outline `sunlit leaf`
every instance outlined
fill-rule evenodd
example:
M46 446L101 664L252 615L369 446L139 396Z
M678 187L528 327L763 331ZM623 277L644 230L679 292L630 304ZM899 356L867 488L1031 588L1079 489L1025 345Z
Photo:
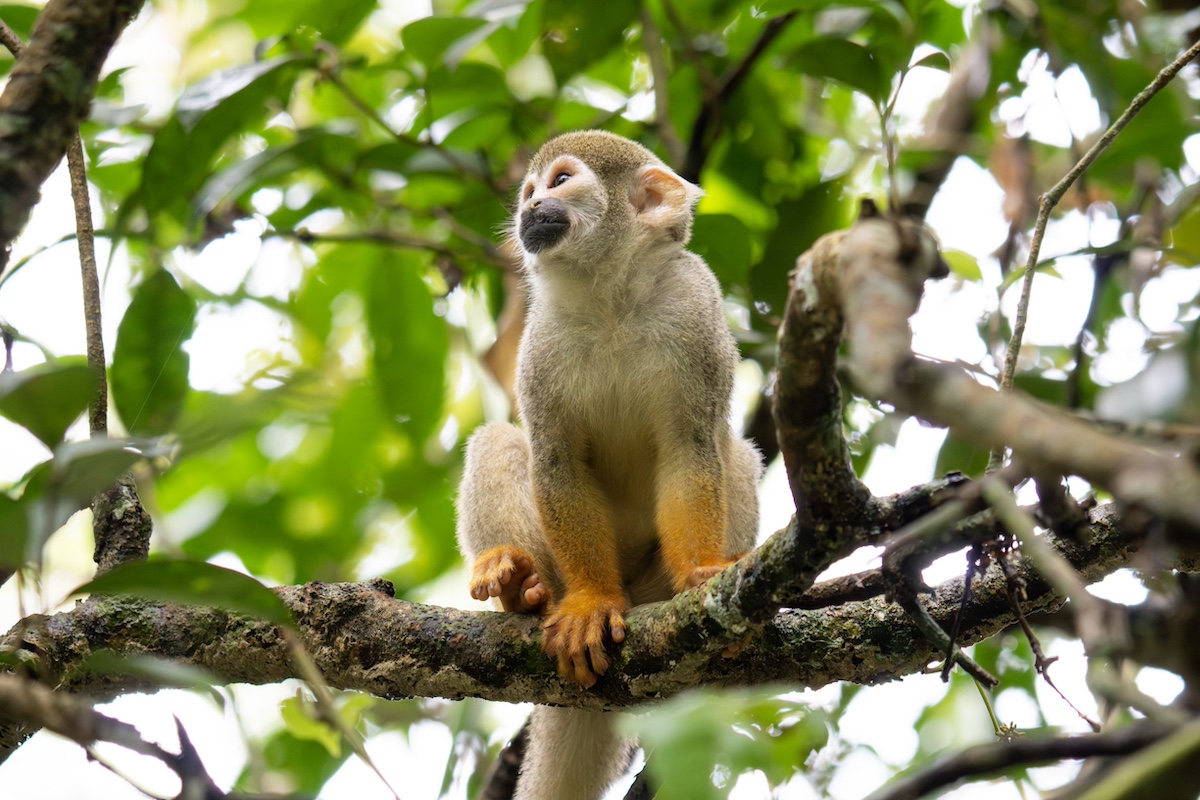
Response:
M919 67L923 67L945 71L949 71L951 67L950 57L941 51L937 51L926 55L911 64L910 69Z
M232 135L253 120L261 119L267 98L286 94L302 65L313 62L310 55L290 55L266 61L253 63L212 75L185 90L171 119L159 129L145 159L142 182L142 200L151 212L167 209L197 189L205 180L212 161L221 145Z
M369 255L372 267L367 305L368 325L374 345L373 362L380 399L391 418L409 432L415 441L424 441L441 417L448 338L445 322L433 312L433 297L421 277L424 267L424 260L408 252L392 253L376 248Z
M61 440L67 428L85 411L96 386L97 376L87 365L83 358L66 358L45 363L19 372L0 372L0 415L26 428L48 446L52 447Z
M188 388L189 356L182 346L190 337L194 327L195 303L182 289L168 271L160 269L149 275L137 289L119 327L110 371L113 402L127 428L134 432L154 434L168 432L181 410Z
M177 603L225 609L282 625L292 625L291 613L275 593L247 575L207 563L175 560L156 560L147 562L125 564L75 589L71 594L129 594L158 602Z
M401 40L406 50L419 60L430 66L439 62L448 49L457 42L476 33L472 39L478 41L485 37L495 26L480 18L431 16L415 20L407 25L401 32Z
M952 273L966 280L975 282L982 281L982 271L976 259L966 252L957 250L945 250L942 254L943 258L949 267Z
M318 717L315 704L297 695L284 701L281 705L282 717L288 732L299 739L319 743L333 758L341 755L341 736L335 728Z
M806 73L839 81L861 91L876 102L885 100L890 88L890 76L868 48L848 40L835 38L817 38L804 43L794 51L789 60L796 68Z
M624 29L636 16L639 3L635 0L609 0L603 3L592 0L555 0L544 5L543 22L546 32L542 47L560 85L568 79L602 57L621 42Z

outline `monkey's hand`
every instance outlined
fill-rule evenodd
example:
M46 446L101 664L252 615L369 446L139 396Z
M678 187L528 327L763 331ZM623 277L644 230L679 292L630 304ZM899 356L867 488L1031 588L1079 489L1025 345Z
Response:
M576 589L568 593L543 624L545 653L558 661L559 674L563 678L589 689L608 668L608 657L605 651L606 629L614 643L620 643L625 637L624 614L627 603L622 595L610 596L594 590Z
M469 583L471 597L485 602L488 598L498 598L504 611L522 613L541 613L551 598L548 586L541 582L534 568L532 556L522 549L509 544L484 551L475 559Z

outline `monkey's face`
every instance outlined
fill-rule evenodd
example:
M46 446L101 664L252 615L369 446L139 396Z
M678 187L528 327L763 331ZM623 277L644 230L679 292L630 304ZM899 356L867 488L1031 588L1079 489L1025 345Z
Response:
M539 173L528 175L522 188L515 228L521 245L527 253L537 255L548 253L568 241L584 237L594 229L604 215L607 205L607 197L601 182L592 170L581 160L572 156L560 156Z

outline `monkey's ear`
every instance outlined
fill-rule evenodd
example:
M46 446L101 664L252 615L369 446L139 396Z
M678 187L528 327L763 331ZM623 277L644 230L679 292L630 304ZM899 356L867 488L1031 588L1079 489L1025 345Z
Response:
M674 239L685 245L690 238L694 207L704 192L699 187L685 180L666 167L651 165L642 168L638 173L631 198L635 211L641 221L650 228L667 232Z

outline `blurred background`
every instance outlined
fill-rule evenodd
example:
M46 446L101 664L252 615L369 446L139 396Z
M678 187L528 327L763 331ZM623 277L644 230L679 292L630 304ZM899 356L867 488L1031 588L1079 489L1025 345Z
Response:
M640 140L705 190L691 245L717 273L742 355L734 414L770 459L761 492L764 536L786 524L793 508L764 406L788 270L818 235L849 225L863 196L887 206L923 184L931 188L927 219L944 244L953 275L931 286L914 324L915 349L926 357L968 364L985 383L1000 374L1037 202L1160 69L1194 39L1200 15L1189 3L1115 1L765 0L756 4L709 0L342 0L157 0L146 5L109 57L83 137L96 224L114 431L169 438L172 453L137 471L140 494L154 518L153 552L210 561L277 584L387 577L403 599L473 608L454 541L453 501L464 440L479 423L512 415L509 391L523 301L502 233L526 159L542 141L563 130L600 127ZM1046 232L1016 386L1046 401L1133 424L1197 424L1197 318L1200 77L1190 66L1147 107L1065 198ZM898 772L952 749L994 738L986 708L969 679L956 673L948 686L931 674L877 687L791 687L682 698L639 716L638 728L659 769L690 797L858 799ZM301 683L124 697L104 708L174 750L173 713L182 720L212 776L224 787L362 799L392 795L311 711ZM475 701L386 701L344 692L336 703L404 799L474 797L487 767L529 710ZM12 363L19 370L84 353L84 323L66 168L53 175L0 283L0 321L17 334ZM988 455L876 403L849 398L844 416L856 468L876 494L899 491L954 470L980 475ZM0 768L0 784L14 796L113 798L144 796L71 744L43 732ZM90 515L83 511L47 541L39 563L0 589L0 622L55 609L92 573ZM1076 713L1036 679L1027 643L1009 632L972 648L974 657L1002 679L995 706L1002 722L1083 731ZM51 451L26 429L0 418L0 486L14 494ZM946 796L1029 798L1072 777L1072 766L1026 770ZM1082 710L1092 709L1078 641L1045 631L1057 683ZM160 764L100 747L116 768L160 796L179 789ZM1148 593L1138 574L1124 570L1093 589L1118 602L1140 602ZM1183 688L1178 676L1146 668L1137 686L1165 703ZM38 7L0 4L0 17L26 41ZM962 574L962 554L931 567L930 582ZM861 552L842 571L871 566L874 552Z

